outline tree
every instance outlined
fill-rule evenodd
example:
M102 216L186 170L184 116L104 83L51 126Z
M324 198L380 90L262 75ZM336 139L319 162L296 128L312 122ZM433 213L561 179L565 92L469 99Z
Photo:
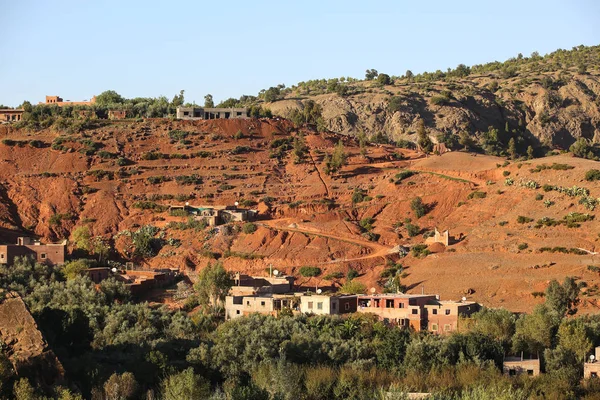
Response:
M411 208L415 214L417 218L419 218L423 217L426 213L426 208L422 201L421 197L415 197L411 202Z
M326 167L329 173L334 173L338 171L345 165L347 160L347 156L345 152L343 143L340 139L337 144L331 157L326 163Z
M39 398L36 394L34 388L30 383L27 378L22 378L14 383L13 389L13 393L15 400L35 400Z
M533 159L534 157L534 150L532 146L530 144L527 149L527 153L528 159Z
M554 312L557 316L561 318L567 314L574 314L577 310L576 306L579 301L578 297L579 293L579 288L573 277L565 277L562 285L555 280L552 280L546 290L546 299L545 303L550 311Z
M377 76L378 83L382 85L387 85L391 84L391 79L389 75L382 73Z
M297 164L303 163L306 157L306 153L308 152L308 147L304 138L303 134L298 134L293 141L293 147L294 163Z
M589 144L588 140L585 138L581 137L571 145L569 149L575 156L583 158L586 158L588 154L592 148Z
M465 150L470 149L474 146L474 143L472 139L467 131L461 131L459 134L459 144L463 146Z
M161 386L162 398L165 400L176 400L187 399L191 400L196 399L206 399L210 397L210 385L207 380L200 376L195 374L193 368L190 367L183 371L169 376L162 381Z
M172 106L175 107L182 106L184 103L184 90L180 90L180 91L179 95L175 95L173 98L172 102Z
M558 327L559 321L555 313L550 310L545 304L539 304L531 314L524 315L516 321L516 327L515 334L513 338L513 351L527 351L532 354L542 353L545 348L550 348L553 344L553 340Z
M470 330L493 338L501 342L506 349L508 347L515 331L515 315L511 312L505 309L495 309L483 308L482 310L472 315L473 326Z
M515 139L514 138L510 138L508 145L508 152L511 159L515 160L518 156Z
M98 261L101 263L107 258L110 251L110 247L108 243L103 238L99 237L94 237L91 241L91 249L92 253L98 256Z
M95 104L98 106L105 107L116 104L121 104L125 102L125 99L114 90L108 90L96 96Z
M207 108L214 108L214 104L213 97L211 94L208 94L204 96L204 102L205 100L204 107Z
M423 120L421 119L419 122L417 130L418 137L417 142L421 150L425 153L430 153L433 149L433 144L431 140L427 134Z
M351 294L362 294L366 293L366 286L362 283L356 280L347 280L341 288L340 286L340 293Z
M103 387L107 400L125 400L133 398L137 390L137 382L134 376L131 372L126 372L122 374L113 373L105 383Z
M213 264L209 263L199 274L198 280L194 286L199 298L201 304L206 305L212 304L214 306L222 304L232 285L232 280L230 274L226 271L221 263L219 262Z
M411 70L407 70L405 74L405 76L409 81L413 79L414 77L414 75L412 71Z
M80 259L78 260L70 261L63 266L63 272L66 278L70 280L74 279L82 274L82 272L91 267L90 260Z
M365 76L366 80L373 80L377 78L378 74L377 70L373 69L367 69L365 73Z
M28 101L24 101L20 107L21 108L27 113L31 113L33 109L33 108L32 104ZM3 106L2 108L4 108Z
M360 154L364 157L366 157L367 153L366 147L368 143L367 137L365 133L361 130L358 135Z
M89 252L91 249L91 244L90 240L91 238L91 234L88 226L83 225L77 228L73 231L71 235L71 239L73 242L74 246L78 249L84 250Z
M593 347L593 343L588 337L585 324L583 320L579 318L575 319L567 319L563 320L558 329L557 335L559 340L558 345L563 348L571 351L576 354L579 362L583 361L586 357L588 353Z

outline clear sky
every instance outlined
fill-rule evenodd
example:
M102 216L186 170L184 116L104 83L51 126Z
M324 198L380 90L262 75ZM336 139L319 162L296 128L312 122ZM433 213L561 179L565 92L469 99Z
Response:
M415 73L453 67L461 63L473 65L537 51L542 55L560 48L569 49L575 45L600 45L600 1L592 0L419 1L285 0L224 1L50 0L0 0L0 105L17 106L25 99L37 104L46 95L57 95L73 101L86 99L111 88L127 98L166 95L170 99L182 89L186 91L186 100L202 103L205 93L212 93L216 101L245 94L257 95L258 90L283 83L288 86L304 80L345 76L363 78L365 69L373 68L391 75L402 75L408 68Z

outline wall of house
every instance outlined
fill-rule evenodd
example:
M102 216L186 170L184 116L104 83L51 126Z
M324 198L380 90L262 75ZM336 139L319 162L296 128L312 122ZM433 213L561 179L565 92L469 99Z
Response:
M225 307L226 319L234 319L254 313L276 315L276 310L274 310L273 298L269 297L241 296L227 296L226 298Z
M519 360L521 359L513 361L509 360L505 360L503 364L503 373L506 375L517 375L526 374L532 376L538 376L540 373L540 359L528 360Z

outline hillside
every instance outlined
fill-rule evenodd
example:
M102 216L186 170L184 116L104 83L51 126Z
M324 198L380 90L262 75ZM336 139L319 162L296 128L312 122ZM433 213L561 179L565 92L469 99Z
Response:
M78 226L89 226L92 236L103 237L116 251L111 258L153 267L174 267L186 271L193 280L197 270L218 259L230 270L262 274L269 265L298 277L300 285L310 288L340 286L346 278L323 278L336 272L343 277L351 268L360 272L359 281L383 291L385 280L379 275L396 262L405 266L401 281L412 292L440 293L444 299L466 296L490 306L500 306L524 312L543 300L537 297L551 279L577 275L588 286L581 309L589 310L597 308L598 272L587 265L598 265L598 219L575 214L586 222L559 223L571 212L595 214L559 187L587 187L592 199L600 196L600 183L584 181L585 171L596 167L596 162L562 155L509 164L503 158L459 152L427 157L421 153L386 145L369 145L362 149L356 140L343 135L302 130L303 140L290 122L280 119L199 121L154 120L116 122L66 137L49 129L34 133L2 126L0 227L7 241L26 231L51 241L69 237ZM242 233L240 224L229 224L217 230L186 224L187 217L169 215L168 206L186 203L230 205L237 201L261 211L255 233ZM400 260L397 245L408 247L425 242L424 236L437 227L460 240L446 248L441 243L428 246L432 254L417 257L410 253ZM152 225L156 256L144 257L135 254L134 236L145 225ZM348 158L347 165L333 175L326 175L324 159L341 139ZM409 203L419 195L430 211L418 219ZM323 272L317 279L299 276L301 266L318 266ZM303 159L296 163L291 138L304 141L306 148ZM408 219L421 232L413 237L408 236ZM414 172L410 177L396 175L405 169ZM563 167L547 168L537 166L555 163ZM536 222L545 217L546 225L536 228ZM518 216L530 218L527 223L518 223ZM540 186L553 185L547 193ZM514 184L506 185L507 174Z
M544 57L535 54L530 57L519 56L502 63L497 62L470 67L462 65L447 72L426 73L414 76L408 72L402 76L379 79L358 81L347 78L309 81L281 90L273 87L262 96L271 102L266 105L276 114L289 118L295 109L302 110L311 99L322 108L322 126L334 132L356 135L362 132L372 137L382 135L392 141L409 141L415 143L418 121L422 119L432 139L444 141L458 149L458 134L469 134L480 147L486 147L486 133L491 126L499 132L500 151L505 151L510 137L516 137L519 152L523 155L530 144L541 155L550 148L567 149L579 137L598 143L600 138L600 46L588 47L580 46L568 51L559 50Z

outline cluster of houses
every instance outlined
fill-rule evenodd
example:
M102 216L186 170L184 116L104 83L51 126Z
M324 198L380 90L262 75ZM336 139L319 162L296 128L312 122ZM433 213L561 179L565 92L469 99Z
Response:
M367 313L376 315L381 321L400 327L409 327L417 331L427 331L438 334L447 334L458 330L461 317L467 317L480 310L480 304L464 299L457 301L441 301L439 295L417 294L368 294L353 295L333 293L309 292L297 292L293 290L294 280L293 276L271 277L253 277L237 273L230 294L226 297L225 306L226 319L232 319L255 313L276 315L285 308L293 312L326 315L337 315L353 313Z
M192 107L183 107L181 106L176 109L176 119L195 120L224 119L243 119L248 118L248 113L246 108L214 108ZM65 100L59 96L46 96L45 101L38 104L43 105L55 105L60 107L69 106L90 106L94 105L96 101L95 95L88 101L77 102L73 101ZM21 121L25 109L0 109L0 123L8 123ZM108 111L107 115L108 119L123 119L127 118L127 112L122 109L113 109ZM76 112L82 118L94 118L97 116L92 109L81 109Z
M239 208L238 209L237 203L233 206L228 205L224 206L208 205L193 206L188 203L182 206L176 205L169 206L170 213L182 211L187 215L191 215L198 220L204 220L210 226L215 226L231 222L240 222L249 221L255 219L259 211Z

